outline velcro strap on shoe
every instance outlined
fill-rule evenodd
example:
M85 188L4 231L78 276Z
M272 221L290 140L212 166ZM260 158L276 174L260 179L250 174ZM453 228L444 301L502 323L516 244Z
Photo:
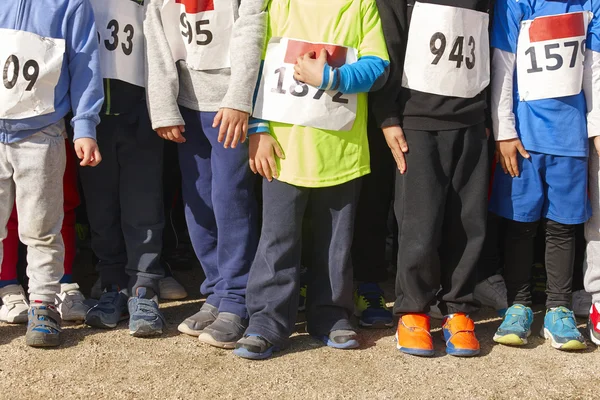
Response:
M40 307L35 307L33 311L35 318L30 318L29 323L34 326L30 328L41 327L48 327L56 330L60 332L61 331L61 317L59 313L47 307L42 308Z

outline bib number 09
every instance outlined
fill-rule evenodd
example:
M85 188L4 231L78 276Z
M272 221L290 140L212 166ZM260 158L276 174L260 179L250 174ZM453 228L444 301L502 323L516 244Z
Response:
M16 55L10 55L5 62L3 69L3 84L6 89L13 89L17 83L21 72L19 60ZM23 77L29 83L25 90L30 92L33 88L39 76L40 69L37 61L33 60L29 60L24 63L22 71Z
M463 53L465 41L465 36L458 36L454 41L448 60L451 61L456 62L456 68L460 68L464 64L469 70L474 68L475 64L475 40L473 36L469 36L467 43L468 49L470 56L464 56ZM430 64L437 65L443 56L447 45L447 38L442 32L435 32L430 39L430 51L435 57Z
M309 91L309 87L307 84L299 82L294 77L295 84L292 84L289 89L290 94L296 97L304 97L308 95ZM281 67L274 71L274 73L279 75L277 87L270 90L274 93L283 94L287 93L285 89L283 89L283 85L286 72L286 67ZM337 92L332 98L333 103L348 104L348 99L342 98L343 94L341 92ZM325 92L326 91L322 89L318 89L313 98L314 100L318 100L322 97Z
M195 34L197 38L201 38L201 40L196 40L196 45L207 45L211 43L213 39L213 35L211 31L207 29L203 29L203 26L209 25L210 21L208 20L200 20L195 22ZM187 19L186 13L182 13L180 16L180 23L184 30L181 31L182 36L187 39L188 44L191 44L193 40L194 34L191 23Z
M552 53L552 51L560 48L562 44L556 43L544 45L545 57L546 60L553 60L554 65L546 65L545 68L549 71L554 71L563 67L564 63L564 59L560 54ZM576 64L578 52L581 51L582 56L585 56L585 52L586 38L580 43L576 40L562 43L564 48L571 48L572 51L569 63L569 68L574 68ZM542 72L544 69L538 66L538 61L535 47L531 46L525 52L525 56L530 56L531 62L531 68L527 68L527 73L533 73Z

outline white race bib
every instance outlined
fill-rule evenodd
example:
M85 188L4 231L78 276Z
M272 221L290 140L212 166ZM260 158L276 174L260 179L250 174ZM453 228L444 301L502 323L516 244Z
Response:
M265 120L329 130L346 131L351 129L356 118L357 104L357 95L345 95L335 90L324 91L296 81L293 76L297 57L313 50L318 55L323 47L328 51L328 63L333 67L340 67L345 64L350 64L357 61L357 51L351 48L329 44L313 43L285 38L272 38L268 45L259 89L254 111L254 116Z
M33 33L9 29L0 29L0 71L2 71L2 84L0 84L0 119L23 119L48 114L54 112L55 89L60 78L65 48L65 40L43 37Z
M98 34L98 39L102 74L103 78L118 79L138 86L145 87L144 46L143 26L144 10L143 6L131 0L92 0L91 4L94 12Z
M194 70L211 70L227 68L231 67L230 56L230 45L232 29L234 24L233 4L231 0L165 0L161 13L165 34L175 61L184 60L189 67Z
M402 84L405 88L438 95L466 98L473 98L488 86L490 79L489 54L489 36L488 31L489 17L487 13L457 7L415 2L410 24Z
M522 22L517 45L517 75L519 96L521 101L527 101L576 95L582 91L583 65L588 24L593 14L587 11L578 12L542 17Z

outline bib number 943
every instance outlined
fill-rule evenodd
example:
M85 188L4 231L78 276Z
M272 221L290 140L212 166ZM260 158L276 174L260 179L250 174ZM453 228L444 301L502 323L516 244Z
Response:
M473 36L468 36L467 45L469 54L465 57L463 53L466 39L464 36L457 36L453 43L452 48L448 57L448 60L452 62L456 62L456 68L460 68L464 64L469 70L474 68L476 59L475 56L475 40ZM430 39L430 51L435 57L430 64L435 65L439 63L443 56L447 46L447 37L441 32L435 32Z

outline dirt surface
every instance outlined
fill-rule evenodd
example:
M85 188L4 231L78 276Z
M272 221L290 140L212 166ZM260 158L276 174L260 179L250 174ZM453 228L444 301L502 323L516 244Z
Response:
M396 350L392 330L360 331L362 345L359 350L345 351L329 349L303 333L295 335L290 349L267 361L253 362L237 358L229 351L216 349L200 343L195 338L179 334L176 328L179 322L199 309L203 300L191 296L191 300L161 304L169 326L161 338L140 339L129 336L126 322L111 331L103 331L75 325L65 327L62 347L50 350L27 348L24 338L25 326L0 325L0 399L227 399L369 399L421 399L434 398L457 399L587 399L598 398L600 387L600 351L590 345L589 350L575 354L556 351L535 334L527 348L510 348L493 344L491 338L500 321L491 310L474 316L477 321L477 332L482 344L482 356L472 359L458 359L445 354L439 330L439 322L435 322L436 356L429 360L401 354ZM197 296L198 272L185 271L176 273L192 295ZM537 312L534 332L538 333L543 315ZM81 278L85 282L84 293L94 279L91 275Z

